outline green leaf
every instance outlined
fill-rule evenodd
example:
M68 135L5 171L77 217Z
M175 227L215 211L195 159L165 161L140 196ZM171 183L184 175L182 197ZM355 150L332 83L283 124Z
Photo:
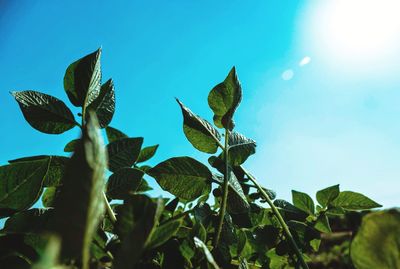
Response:
M20 211L31 207L39 198L41 193L44 180L49 167L50 159L46 157L45 159L22 162L18 162L3 166L0 167L0 216L5 216L16 211Z
M214 269L218 269L220 268L215 261L212 255L207 247L204 242L199 239L200 238L194 237L194 242L195 246L201 250L205 256L208 262L212 265Z
M247 138L241 134L235 131L229 133L229 163L234 166L238 166L244 163L250 155L254 154L256 150L256 143L254 140Z
M141 150L138 158L136 162L139 163L144 162L152 158L155 154L157 150L159 145L154 145L152 146L146 147Z
M328 217L324 214L320 214L322 215L318 216L316 223L314 224L314 228L319 231L325 233L329 233L331 232L331 228L330 226Z
M114 172L121 168L126 167L131 167L138 159L143 141L142 136L137 138L122 138L108 144L107 147L109 161L108 165L110 171Z
M89 254L90 244L100 222L101 217L104 211L104 203L103 190L104 176L107 160L97 121L96 116L92 114L84 129L80 143L76 147L75 151L69 163L58 194L55 200L54 232L60 236L62 243L62 257L69 258L77 259L81 264L82 268L87 269ZM72 225L65 225L68 223Z
M242 91L240 83L237 77L235 67L233 67L224 81L215 86L210 92L208 98L208 103L210 107L214 113L214 124L220 128L224 128L232 130L234 128L233 115L239 104L242 98Z
M203 152L210 153L214 153L218 150L219 142L221 137L218 131L207 121L196 115L180 101L176 99L181 108L184 120L183 125L183 130L185 135L191 144L197 149Z
M160 197L154 204L148 196L140 195L136 195L127 200L125 200L120 217L117 220L117 225L123 234L122 239L122 243L119 251L116 256L114 267L116 269L129 269L133 268L140 258L148 243L162 213L163 209L163 201Z
M106 191L107 197L114 199L125 199L130 192L135 192L139 187L141 183L144 172L140 170L133 168L121 168L109 177L107 184Z
M314 203L312 199L308 194L292 190L292 199L294 206L302 210L310 215L313 215L315 211L315 208Z
M175 220L169 221L157 227L149 239L149 240L146 245L146 249L151 249L156 248L162 245L174 236L175 236L179 229L182 224L182 219L179 219Z
M72 140L66 144L64 148L64 152L74 152L75 148L75 146L79 143L80 139L76 139Z
M66 71L64 78L64 88L67 94L69 99L74 106L81 107L87 107L92 101L96 99L99 94L100 89L101 85L101 66L100 61L101 53L101 49L99 49L94 52L80 59L69 65Z
M210 171L206 166L192 158L188 157L175 157L167 160L150 169L147 173L151 176L156 179L156 180L163 190L167 191L176 196L187 201L191 201L211 191L211 181L212 175Z
M49 220L53 214L53 210L49 209L35 208L24 211L15 214L6 221L4 225L4 229L6 232L21 233L40 233L44 231L49 228Z
M54 206L54 202L57 190L56 187L47 187L44 192L41 199L44 207L52 207Z
M87 107L88 112L90 110L96 113L99 123L100 128L106 127L111 121L115 111L115 97L114 86L112 78L105 83L101 86L99 94Z
M77 124L72 113L66 105L60 100L52 96L38 92L28 90L30 91L10 92L18 103L25 119L35 129L44 133L53 134L59 134L71 129Z
M128 138L128 136L119 130L115 128L108 126L105 128L107 137L109 143L113 142L122 138Z
M346 210L365 210L380 207L382 206L369 198L359 193L348 191L342 191L344 192L340 192L339 196L335 199L333 200L332 205L338 207L340 207Z
M367 269L374 268L385 269L400 268L400 213L398 209L393 209L384 211L370 213L363 218L361 226L351 244L351 248L350 252L352 261L357 269Z
M316 196L317 200L322 207L326 207L327 206L340 194L339 185L335 185L321 190L317 192Z

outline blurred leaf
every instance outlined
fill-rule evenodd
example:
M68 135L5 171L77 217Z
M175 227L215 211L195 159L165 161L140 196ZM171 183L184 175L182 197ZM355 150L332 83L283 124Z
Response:
M138 158L136 162L139 163L144 162L152 158L155 154L159 145L156 145L152 146L146 147L141 150Z
M130 192L135 192L139 187L141 183L144 172L140 170L133 168L121 168L109 177L107 184L106 191L107 197L114 199L124 199L128 196Z
M318 218L315 224L314 223L314 228L321 232L326 233L330 233L331 231L331 230L328 217L324 214L321 214Z
M38 200L42 191L42 186L49 167L50 159L48 158L43 158L45 159L22 162L18 162L7 165L0 166L0 207L1 211L0 216L5 216L11 213L29 208Z
M89 252L90 244L100 222L100 219L104 211L103 188L104 176L107 160L95 115L92 113L90 119L84 129L80 143L76 147L75 152L70 161L66 172L62 182L59 193L56 197L55 203L54 230L60 237L62 242L62 257L76 259L81 262L82 268L86 269L89 261Z
M49 221L53 214L53 210L50 209L34 208L24 211L20 212L7 219L4 225L4 230L8 232L19 233L40 233L49 229Z
M225 128L231 130L234 128L233 115L235 111L240 103L242 98L242 91L240 83L237 77L235 67L233 67L223 82L215 86L210 92L208 98L208 103L210 107L214 113L214 124L219 128Z
M119 169L125 167L131 167L137 160L140 153L141 148L143 141L143 137L138 137L136 138L122 138L108 144L107 146L109 162L109 171L115 172Z
M302 210L310 215L313 215L315 211L315 208L314 203L312 199L308 194L292 190L292 198L294 206Z
M146 245L146 249L151 249L156 248L162 245L177 233L179 229L182 224L182 219L178 219L176 220L168 221L164 224L161 225L157 227L151 235Z
M316 196L317 200L322 207L326 207L327 206L340 194L339 185L335 185L321 190L317 192Z
M381 207L381 205L372 200L365 196L359 193L348 191L342 191L344 192L340 192L339 196L335 199L332 201L332 205L338 207L340 207L346 210L363 210Z
M99 123L100 128L106 127L111 121L114 114L115 108L115 97L114 86L112 78L105 83L101 87L98 96L87 106L87 111L92 111L96 113Z
M64 148L64 152L74 152L75 148L75 146L79 143L80 139L76 139L72 140L66 144Z
M176 99L181 108L184 120L183 125L183 130L187 138L192 145L197 149L203 152L210 153L215 153L218 148L218 142L221 138L219 132L207 121L196 115L180 101Z
M361 226L351 244L351 258L354 264L357 269L367 269L374 268L385 269L400 268L400 211L397 209L383 211L370 213L363 218Z
M212 176L211 173L207 167L201 163L189 157L175 157L160 163L147 172L150 176L154 177L163 190L167 191L180 198L188 201L192 201L202 195L211 191L211 180Z
M25 119L35 129L44 133L53 134L59 134L71 129L77 124L72 113L66 105L60 100L52 96L42 93L34 91L21 91L19 92L15 91L11 93L18 103Z
M101 85L101 66L100 61L101 53L101 49L99 49L92 53L91 53L69 65L66 71L64 78L64 88L67 94L70 101L74 106L81 107L86 107L92 102L96 99L99 94L100 89Z

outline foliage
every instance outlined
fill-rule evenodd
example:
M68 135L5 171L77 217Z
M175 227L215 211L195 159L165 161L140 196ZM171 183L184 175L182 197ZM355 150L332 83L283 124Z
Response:
M64 78L64 87L70 103L81 109L79 123L66 104L55 97L35 91L12 92L25 118L32 127L44 133L59 134L76 127L81 128L82 136L66 144L64 151L73 153L71 157L45 155L20 158L0 167L0 217L9 217L0 233L0 263L2 268L113 268L117 269L150 268L308 268L310 254L318 251L322 235L331 233L330 220L348 212L381 207L377 203L359 193L341 190L335 185L318 191L316 197L317 205L307 193L293 191L292 203L277 198L274 192L261 186L256 178L242 166L256 151L256 142L235 130L234 115L242 99L242 89L234 67L226 78L212 89L208 97L208 103L213 113L213 124L197 115L177 99L183 115L183 131L190 143L198 150L211 155L207 165L187 156L170 158L152 167L146 164L156 153L158 145L143 147L143 137L130 137L119 130L109 126L115 110L115 89L111 79L102 84L101 53L100 49L72 63L67 69ZM379 230L374 234L364 235L371 218L365 221L352 246L356 266L361 264L358 253L367 253L362 237L377 239ZM152 198L149 194L148 176L154 178L161 188L173 195L174 199ZM104 147L100 131L104 127L108 143ZM44 209L31 208L42 197Z

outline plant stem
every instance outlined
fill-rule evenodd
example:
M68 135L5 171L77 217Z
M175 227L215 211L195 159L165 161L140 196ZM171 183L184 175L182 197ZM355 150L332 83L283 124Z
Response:
M112 223L115 224L117 220L115 215L109 203L104 191L103 190L103 195L106 207L106 211L109 216Z
M304 269L308 269L309 268L307 264L304 260L302 254L293 237L293 236L290 231L282 216L267 194L262 187L258 182L247 170L242 167L241 168L243 171L249 178L258 189L266 201L268 203L274 214L277 218L285 233L286 237L290 242L301 264Z
M230 172L229 165L229 130L227 127L225 130L225 145L223 148L225 159L224 157L225 165L225 170L223 186L223 195L222 199L220 212L219 217L219 221L218 226L215 237L214 238L214 249L218 245L222 228L224 220L226 209L228 194L228 188Z

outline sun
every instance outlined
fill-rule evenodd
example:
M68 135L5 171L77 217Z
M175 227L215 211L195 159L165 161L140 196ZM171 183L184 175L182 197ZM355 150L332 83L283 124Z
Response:
M369 65L380 64L396 56L400 56L400 0L343 0L329 1L311 2L309 12L307 12L305 27L306 31L306 45L312 46L319 54L323 54L325 59L348 66L362 68Z

